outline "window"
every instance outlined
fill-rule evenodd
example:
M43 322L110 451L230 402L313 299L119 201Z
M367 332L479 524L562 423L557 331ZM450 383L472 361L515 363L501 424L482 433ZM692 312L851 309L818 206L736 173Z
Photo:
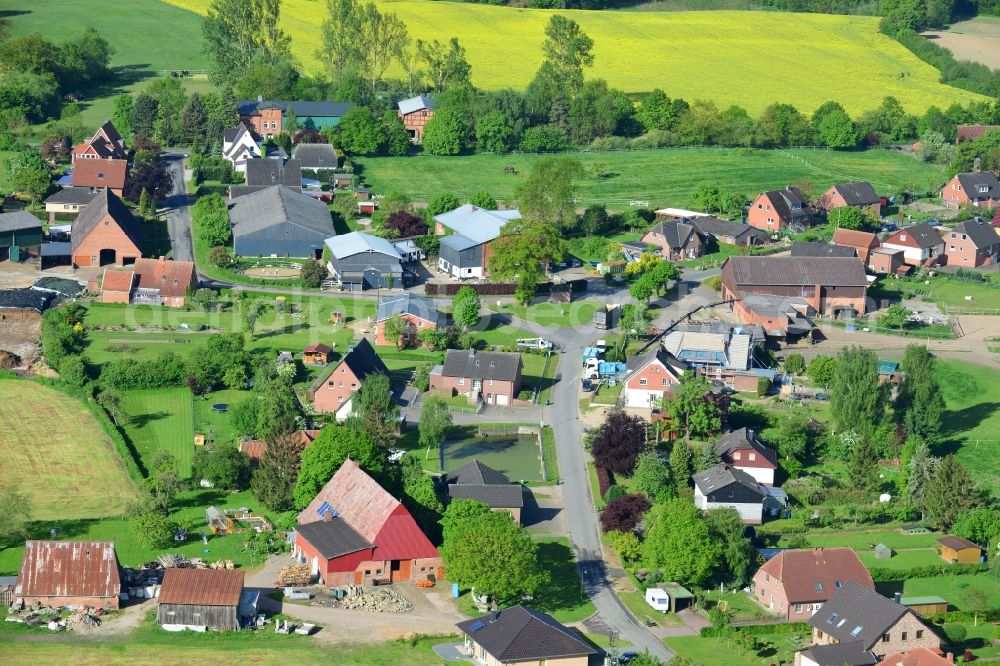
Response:
M953 245L950 245L950 251L954 251L955 249L955 245L951 244Z
M906 241L907 239L906 234L902 234L900 237L901 242L902 241Z
M491 387L494 383L494 380L492 379L489 380L489 384Z
M815 582L815 588L817 592L822 592L823 590L823 586L821 582Z
M645 378L640 378L639 383L640 386L644 386L647 385L647 379Z
M908 636L907 632L903 631L905 632L901 632L901 639L902 641L906 641L908 637Z
M751 461L755 461L756 459L756 454L752 452L748 454L748 460Z
M831 624L835 623L838 618L839 617L837 613L832 613L828 619L827 618L827 623Z
M837 580L835 582L835 587L839 589L840 587L841 589L842 585L841 581Z
M365 570L364 576L370 576L371 574L371 570Z
M781 601L779 603L779 610L784 610L784 603L785 602Z
M882 635L882 643L886 643L890 642L890 634L887 633Z
M460 386L464 386L465 382L465 380L464 378L460 378L458 379L458 383Z
M97 175L98 178L103 179L104 177L104 172L99 172Z
M661 381L661 385L663 386L667 386L668 384L668 380L665 378L664 377Z
M851 635L854 637L858 637L863 630L863 626L859 625L858 625L851 631Z
M769 574L766 573L765 575L765 579L766 581L770 581L770 577Z
M923 637L924 631L922 630L917 630L915 635L916 639L922 639Z
M733 459L736 460L741 460L742 456L742 452L736 451L733 455Z
M801 613L801 604L795 604L794 608L794 612L797 613Z

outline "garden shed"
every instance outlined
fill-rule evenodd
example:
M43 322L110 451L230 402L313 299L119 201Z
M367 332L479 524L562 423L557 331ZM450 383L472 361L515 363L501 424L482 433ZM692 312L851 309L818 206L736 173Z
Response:
M308 364L316 364L325 365L330 362L330 356L333 352L332 348L322 343L307 346L303 351L303 363Z
M918 524L905 524L900 527L901 533L909 535L922 534L930 534L930 529L926 525Z
M239 611L245 577L242 571L207 569L190 569L172 568L166 570L160 592L157 613L157 622L167 631L182 631L186 629L203 632L209 630L238 630L240 625Z
M948 612L949 606L949 602L940 596L919 596L905 597L900 598L900 604L910 609L914 612L920 615L925 616Z
M890 559L893 555L893 550L884 544L880 543L874 548L876 559L881 560L886 560Z
M691 605L695 595L677 582L663 582L655 589L657 595L665 595L669 600L668 611L676 613ZM650 596L647 589L647 603Z

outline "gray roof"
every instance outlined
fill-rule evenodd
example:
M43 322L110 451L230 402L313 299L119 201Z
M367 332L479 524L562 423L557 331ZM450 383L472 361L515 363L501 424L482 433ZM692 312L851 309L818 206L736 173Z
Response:
M880 203L881 199L874 189L870 182L854 182L839 184L833 186L843 199L848 206L865 206Z
M775 450L762 442L752 428L743 427L725 434L714 445L721 456L738 449L752 449L758 452L770 463L777 465L777 454Z
M860 642L852 641L851 642L813 646L802 651L803 656L807 657L820 666L872 666L879 661L870 651L864 649Z
M335 518L331 520L321 520L296 526L296 531L325 558L329 559L375 547L361 536L343 519Z
M720 463L706 470L696 473L692 477L696 485L704 495L707 495L734 484L741 485L751 492L760 496L762 500L766 495L760 484L749 474L733 467Z
M855 259L836 257L817 258L813 257L770 257L734 256L727 259L727 264L731 266L736 285L772 285L797 286L818 284L826 286L868 286L863 264Z
M445 475L446 483L453 484L476 484L509 485L510 481L508 477L502 473L474 459L461 467Z
M48 291L30 288L18 288L14 289L0 290L0 309L8 308L21 309L33 309L41 313L54 304L59 296Z
M685 364L674 356L666 349L662 345L656 344L642 354L637 354L632 356L627 359L626 364L627 371L626 380L637 371L645 367L654 360L657 360L667 368L674 376L679 377L685 372L687 368Z
M856 258L856 250L852 247L848 247L818 242L793 242L791 249L791 257L843 257Z
M791 221L796 218L808 216L809 212L806 199L799 189L791 186L784 189L771 191L765 193L771 201L780 218Z
M397 105L400 112L405 115L423 109L434 109L435 105L431 99L423 95L417 96L402 100Z
M231 202L239 198L267 189L272 186L229 185L229 198ZM283 187L287 191L301 194L303 189L299 186L294 187Z
M72 242L48 242L42 244L40 247L42 257L69 256L72 254Z
M660 222L653 226L650 231L664 236L667 246L674 250L679 250L683 248L694 233L696 233L695 227L685 221L673 219Z
M981 197L1000 198L1000 181L992 171L986 170L985 171L969 173L961 173L956 175L961 185L967 196L974 197ZM980 187L985 187L987 192L981 192Z
M974 244L977 249L981 249L1000 244L1000 236L989 222L978 220L969 220L956 225L953 233L966 234L969 240Z
M478 484L456 484L448 484L448 494L451 499L473 499L491 508L523 508L523 496L520 486L516 485Z
M332 145L327 143L300 143L293 150L293 159L298 160L301 164L301 168L318 169L336 169L338 161L337 154Z
M291 159L283 164L281 160L260 158L246 161L246 186L267 187L277 185L289 187L301 187L301 163L295 159Z
M315 101L249 100L242 100L237 102L238 111L241 116L255 115L259 108L279 108L287 112L290 107L297 117L313 116L322 117L341 117L357 105L351 102Z
M367 339L361 338L344 356L341 360L362 382L365 377L374 374L382 374L389 376L390 372Z
M334 234L332 220L326 205L315 199L283 187L268 187L239 198L230 204L230 217L234 237L246 235L285 222L308 230L327 235ZM84 214L91 209L87 207Z
M857 642L865 649L871 648L892 627L906 614L913 611L852 581L847 580L839 590L815 613L807 620L808 624L822 631L842 643Z
M770 241L766 232L744 223L736 223L711 216L700 216L686 220L703 234L717 237L722 236L732 237L737 240L749 235L755 237L762 243L766 243Z
M360 232L351 232L347 234L328 238L325 242L334 257L340 259L362 253L368 252L380 253L401 260L401 256L396 248L387 239Z
M477 352L473 350L448 350L446 355L443 367L443 375L449 377L457 377L477 379L488 379L504 381L515 381L522 366L520 354L508 352Z
M418 295L407 292L399 296L383 300L378 304L376 322L380 322L388 319L395 314L409 314L425 320L437 325L439 317L438 311L431 301Z
M41 220L25 210L20 210L13 212L0 214L0 232L18 231L28 229L41 228L43 224Z
M44 200L45 204L68 204L85 205L89 203L97 194L90 189L85 187L69 187L61 189Z
M80 213L72 225L72 242L74 249L80 245L106 215L110 215L118 224L123 231L137 247L141 247L141 231L139 223L117 195L104 188L92 200Z
M482 244L461 234L453 234L440 239L440 245L453 250L459 252L475 247Z
M477 207L471 204L466 204L454 210L434 216L434 220L457 234L463 235L477 243L483 243L493 240L499 236L502 228L509 221L521 219L521 214L517 209L505 210L488 210Z
M599 651L583 641L572 631L544 613L518 605L493 614L457 623L457 627L483 648L499 662L531 661L597 654Z
M943 244L944 242L939 232L927 223L920 223L904 227L885 239L884 243L887 242L893 245L892 239L905 235L914 240L919 248L931 248Z

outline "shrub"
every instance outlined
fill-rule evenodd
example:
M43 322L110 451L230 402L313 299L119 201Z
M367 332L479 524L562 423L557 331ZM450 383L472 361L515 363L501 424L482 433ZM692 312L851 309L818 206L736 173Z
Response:
M767 377L759 377L757 383L757 393L759 397L765 396L770 388L771 382Z
M618 498L628 494L625 488L614 483L604 494L603 498L606 503L609 503Z
M648 499L643 494L632 494L622 496L608 502L601 513L600 520L602 528L607 532L614 531L626 532L634 531L651 505Z
M707 286L715 291L721 291L721 287L722 285L721 280L721 276L714 276L705 281L706 286Z
M153 511L144 511L131 517L129 524L130 530L139 542L149 548L166 548L174 545L173 536L175 526L167 517L160 513Z
M599 466L595 466L596 475L598 480L599 492L602 498L613 483L610 471L606 468Z
M960 643L966 639L968 631L964 625L955 623L948 623L943 626L943 631L949 642L953 644Z

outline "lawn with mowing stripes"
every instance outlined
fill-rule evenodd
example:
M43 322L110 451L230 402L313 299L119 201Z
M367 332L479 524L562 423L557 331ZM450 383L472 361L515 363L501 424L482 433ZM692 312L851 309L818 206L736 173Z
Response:
M115 447L91 412L75 398L32 381L0 379L0 460L0 487L16 487L30 499L32 518L38 520L95 518L120 514L127 502L136 496L135 488Z
M579 181L578 206L601 204L611 209L626 210L632 201L648 201L650 206L696 207L693 196L699 185L711 182L730 192L753 196L762 191L779 188L799 180L808 180L815 191L821 192L834 183L859 180L871 181L879 192L889 193L909 189L916 192L931 192L939 189L944 179L944 172L912 157L886 150L873 150L845 152L804 149L781 150L708 148L676 148L644 151L581 152L567 154L583 163L586 175ZM377 191L401 191L415 200L427 200L443 191L464 199L484 189L500 200L510 201L523 176L541 156L529 154L503 155L476 154L464 156L429 156L351 158L365 182ZM504 172L507 166L513 166L519 175ZM601 177L594 166L601 165Z
M1000 384L997 380L997 371L990 368L959 361L938 359L936 369L936 374L941 385L947 410L942 420L944 429L944 441L939 444L935 452L940 454L954 452L959 461L968 469L976 482L996 497L1000 496Z
M186 387L141 391L132 391L125 393L125 409L129 417L125 430L139 454L142 464L148 471L157 453L167 451L178 459L181 476L187 478L191 472L191 463L194 452L193 437L194 433L192 395Z

